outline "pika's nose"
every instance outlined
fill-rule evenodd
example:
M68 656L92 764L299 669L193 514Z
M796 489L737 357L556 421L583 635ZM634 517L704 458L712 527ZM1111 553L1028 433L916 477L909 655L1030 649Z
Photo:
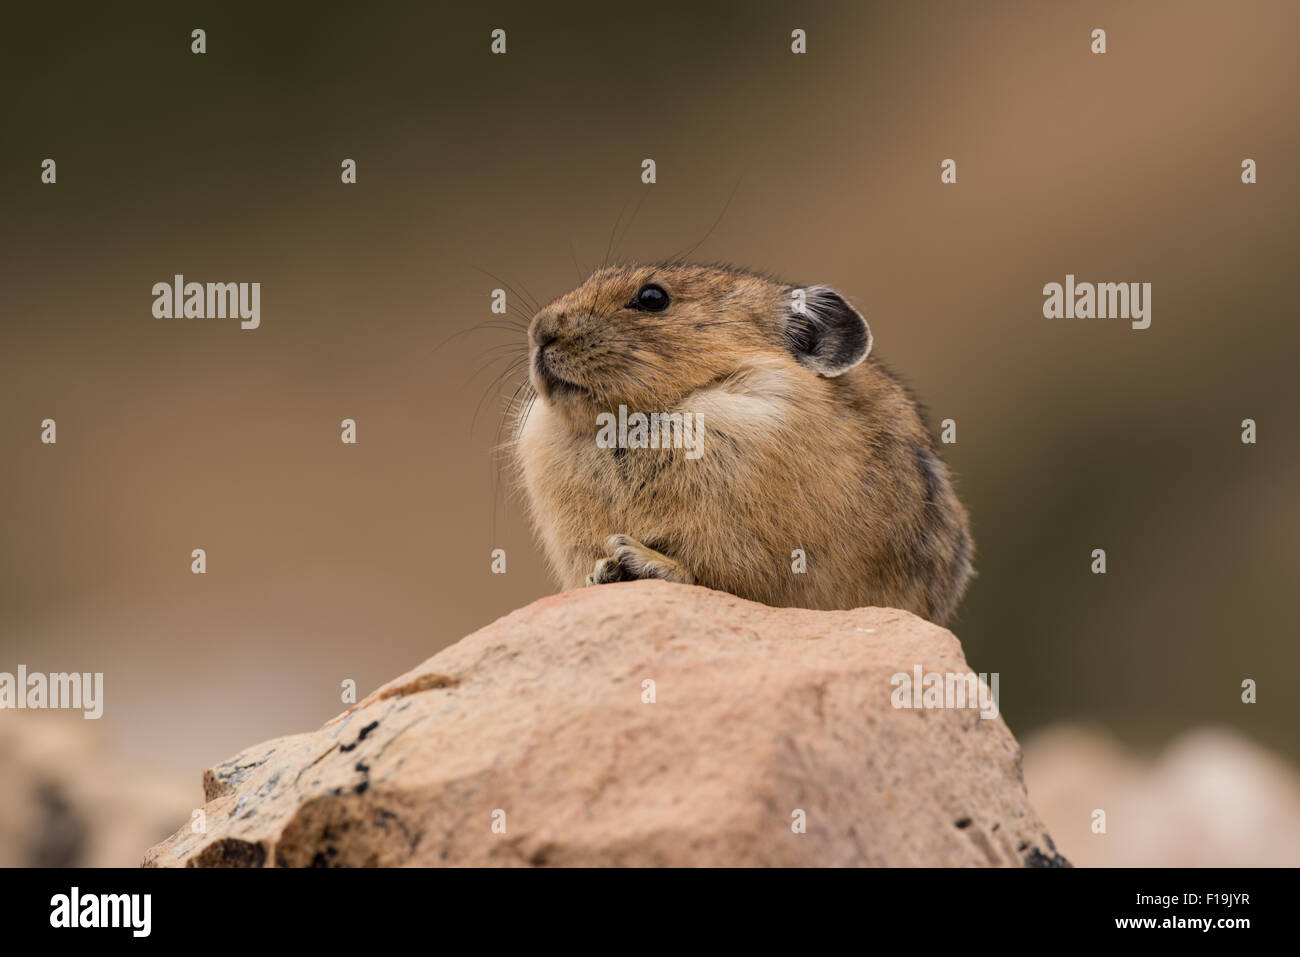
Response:
M533 322L531 330L531 338L535 348L539 352L558 339L560 324L565 317L563 313L557 315L549 313L537 316Z

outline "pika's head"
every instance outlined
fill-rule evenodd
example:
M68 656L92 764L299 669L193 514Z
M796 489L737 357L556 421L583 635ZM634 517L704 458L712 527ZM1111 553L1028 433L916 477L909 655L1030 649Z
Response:
M608 408L620 403L643 409L669 408L689 394L729 378L757 360L787 364L792 375L835 377L860 364L871 351L872 337L866 320L839 294L825 286L792 286L757 274L728 267L672 264L619 266L599 270L577 288L550 303L533 317L529 331L531 383L545 401L585 414L591 407Z

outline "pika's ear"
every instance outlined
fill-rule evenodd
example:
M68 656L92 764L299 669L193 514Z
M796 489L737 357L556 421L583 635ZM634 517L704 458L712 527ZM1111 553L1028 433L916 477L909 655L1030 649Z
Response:
M788 348L799 361L822 376L837 376L859 364L869 355L872 347L872 337L868 324L861 314L840 294L825 285L791 289L790 300L785 311L786 319L784 335Z

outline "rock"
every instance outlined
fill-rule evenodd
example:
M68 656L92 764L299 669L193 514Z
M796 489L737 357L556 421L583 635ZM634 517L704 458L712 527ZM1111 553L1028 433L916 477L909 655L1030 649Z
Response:
M1300 867L1300 774L1276 756L1229 729L1210 727L1190 731L1177 738L1155 761L1140 759L1104 732L1082 726L1059 726L1034 734L1025 746L1025 778L1036 805L1074 863L1090 866L1227 867ZM1094 833L1092 826L1095 810L1105 811L1105 833Z
M120 867L138 864L140 846L161 839L198 804L201 794L193 782L161 770L140 768L127 763L106 744L97 721L84 719L79 712L5 710L0 713L0 867Z
M187 824L144 857L150 866L629 865L1064 865L1024 794L1018 745L1000 717L981 719L973 709L902 710L891 706L892 676L901 671L969 672L955 636L904 611L874 608L837 612L773 608L697 587L640 580L581 589L539 600L472 634L385 686L317 731L262 743L204 773L207 831L196 835ZM800 811L807 833L794 832Z

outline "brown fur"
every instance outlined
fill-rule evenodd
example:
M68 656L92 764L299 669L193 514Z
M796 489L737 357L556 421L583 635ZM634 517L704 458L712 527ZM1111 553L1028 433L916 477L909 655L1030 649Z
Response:
M647 576L692 582L776 606L840 609L873 605L903 608L942 624L952 613L970 576L972 546L967 519L917 405L901 384L872 356L837 375L820 375L796 357L785 334L794 286L728 267L673 265L608 267L537 312L530 327L532 381L539 398L518 422L514 450L534 521L553 569L564 587ZM633 412L696 412L703 424L703 456L689 461L681 449L606 449L596 445L596 414L617 411L620 402ZM655 282L669 293L672 303L662 314L626 308L640 287ZM794 549L807 553L806 573L791 570ZM546 344L545 373L538 367L538 349Z

